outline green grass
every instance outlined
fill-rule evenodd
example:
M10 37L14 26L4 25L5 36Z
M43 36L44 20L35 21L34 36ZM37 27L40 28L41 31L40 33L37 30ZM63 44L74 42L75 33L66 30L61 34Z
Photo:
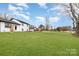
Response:
M70 56L70 55L72 56L76 56L78 55L79 57L79 38L74 36L69 33L55 32L22 32L10 33L6 32L8 33L0 33L0 56L67 56L65 55Z

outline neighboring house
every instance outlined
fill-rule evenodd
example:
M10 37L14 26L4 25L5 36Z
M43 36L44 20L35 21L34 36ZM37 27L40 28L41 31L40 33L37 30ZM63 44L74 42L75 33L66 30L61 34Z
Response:
M30 24L20 20L12 18L10 21L12 21L16 22L20 24L20 26L16 26L17 28L18 29L14 31L24 31L22 32L26 31L29 31L29 28Z
M60 31L71 31L71 26L65 26L61 27L57 27L57 30Z
M16 30L15 26L20 26L20 24L13 21L9 21L2 18L0 18L0 32L14 32Z
M36 31L35 30L35 27L32 25L29 26L29 31L32 32Z

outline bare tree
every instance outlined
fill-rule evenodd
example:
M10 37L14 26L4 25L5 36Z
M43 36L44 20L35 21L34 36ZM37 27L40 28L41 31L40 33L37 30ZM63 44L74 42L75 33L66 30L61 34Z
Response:
M73 22L73 28L75 28L76 32L76 33L79 37L79 3L70 3L66 4L62 4L62 6L65 8L63 9L66 15L70 17Z

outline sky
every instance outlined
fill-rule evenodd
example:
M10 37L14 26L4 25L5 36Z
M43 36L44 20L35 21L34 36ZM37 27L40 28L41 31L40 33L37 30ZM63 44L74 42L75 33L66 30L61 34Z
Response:
M46 17L49 21L49 26L55 26L53 27L64 26L72 26L72 22L70 18L68 16L64 15L65 13L62 14L62 12L59 12L62 10L62 6L61 8L60 4L52 3L0 3L0 14L5 13L12 17L13 17L17 19L24 21L28 23L36 26L37 27L41 24L45 25L46 21Z

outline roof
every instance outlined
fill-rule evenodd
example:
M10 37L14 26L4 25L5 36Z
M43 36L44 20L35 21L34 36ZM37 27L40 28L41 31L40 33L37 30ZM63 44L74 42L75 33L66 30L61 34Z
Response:
M13 18L12 18L9 20L8 20L4 18L0 17L0 22L5 22L15 24L20 25L20 24L14 21L11 21L14 19L20 22L25 24L30 25L30 24L20 20Z
M16 19L14 18L9 19L12 21L14 19L22 23L30 25L30 24L21 20Z
M4 22L9 23L20 25L21 24L15 23L17 22L7 20L1 19L0 18L0 22Z
M20 20L16 20L22 23L30 25L30 24Z

